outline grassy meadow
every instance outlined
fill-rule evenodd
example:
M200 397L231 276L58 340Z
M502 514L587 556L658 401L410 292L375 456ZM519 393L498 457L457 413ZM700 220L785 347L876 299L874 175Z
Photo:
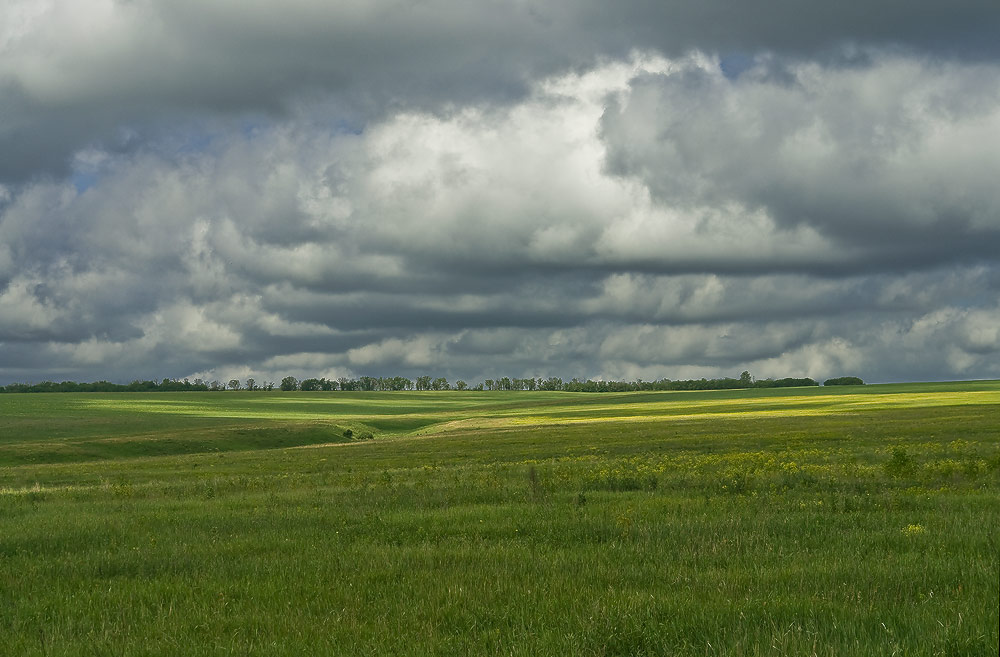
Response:
M997 654L1000 593L1000 381L827 388L605 394L532 392L0 394L0 655L984 655Z

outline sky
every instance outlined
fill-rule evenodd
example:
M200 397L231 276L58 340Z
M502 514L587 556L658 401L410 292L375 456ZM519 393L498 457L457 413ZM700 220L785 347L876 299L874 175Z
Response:
M688 0L409 0L0 0L0 383L75 380L194 379L430 375L475 382L499 376L628 379L732 377L747 369L758 378L859 376L871 382L1000 378L1000 38L1000 4L993 0L842 0L838 2Z

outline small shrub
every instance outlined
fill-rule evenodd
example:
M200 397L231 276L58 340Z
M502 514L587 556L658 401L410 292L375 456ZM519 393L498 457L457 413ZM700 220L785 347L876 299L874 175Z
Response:
M719 480L719 484L723 492L727 493L740 495L748 493L752 484L752 477L748 472L737 469L727 469L721 473Z
M349 440L353 439L353 437L354 433L353 433L352 429L349 428L344 430L343 435L344 438Z
M893 450L890 460L884 464L883 469L888 476L895 478L900 478L913 475L915 471L915 464L912 458L903 447L896 447Z
M985 471L985 461L980 462L979 460L972 458L967 458L963 464L963 474L969 479L976 479L981 473Z

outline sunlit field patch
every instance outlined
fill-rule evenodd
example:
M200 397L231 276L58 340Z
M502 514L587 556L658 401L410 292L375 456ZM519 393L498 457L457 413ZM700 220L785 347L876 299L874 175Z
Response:
M983 655L997 648L997 529L1000 518L1000 383L974 382L831 389L609 394L535 393L254 393L111 395L0 395L0 629L7 654L251 654L880 655Z

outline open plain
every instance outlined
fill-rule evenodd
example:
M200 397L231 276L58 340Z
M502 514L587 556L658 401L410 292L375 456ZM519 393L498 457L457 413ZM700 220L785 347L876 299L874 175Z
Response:
M1000 524L1000 381L764 390L606 394L528 392L0 394L0 652L17 655L951 655L995 655L998 639L998 528Z

